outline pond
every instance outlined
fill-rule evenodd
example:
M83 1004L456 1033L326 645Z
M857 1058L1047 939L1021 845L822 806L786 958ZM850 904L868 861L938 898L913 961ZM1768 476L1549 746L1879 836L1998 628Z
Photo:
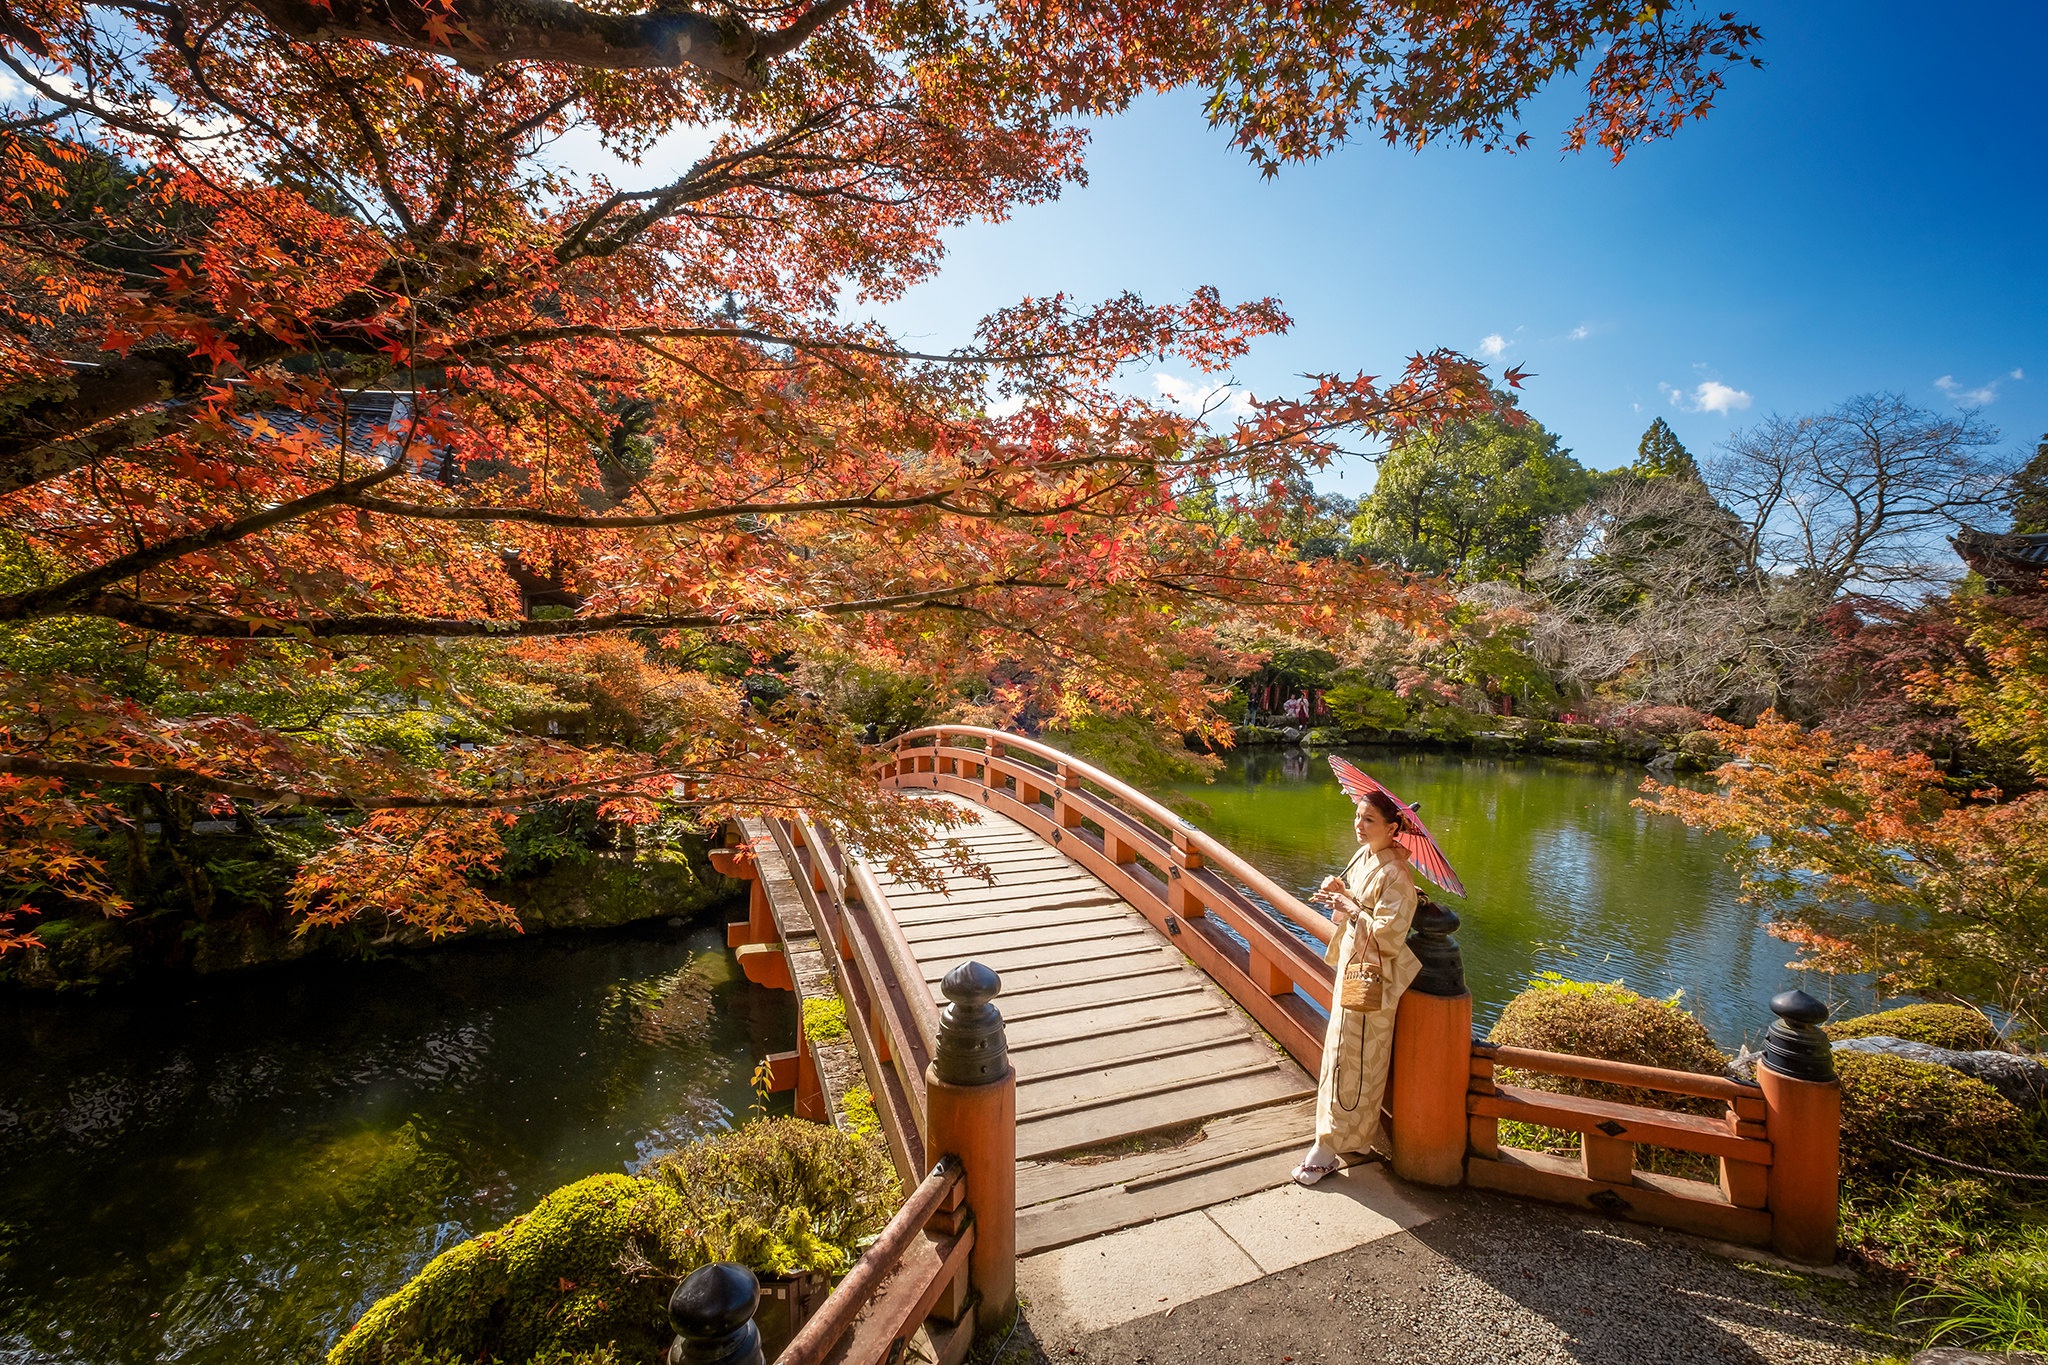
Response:
M1755 909L1738 902L1738 876L1725 860L1726 840L1633 807L1643 770L1552 759L1502 758L1373 747L1344 752L1403 799L1421 802L1421 813L1469 890L1469 899L1442 898L1464 921L1458 935L1480 1030L1533 976L1549 970L1579 981L1621 981L1647 995L1680 993L1724 1048L1758 1042L1769 1023L1768 997L1795 985L1844 1004L1869 1004L1868 988L1786 969L1794 948L1767 935ZM1355 848L1350 807L1324 758L1297 750L1249 749L1230 754L1216 782L1177 789L1208 809L1190 811L1193 822L1304 897L1326 874L1340 869Z
M365 1307L406 1280L442 1248L528 1209L549 1189L599 1171L627 1169L746 1116L755 1061L795 1038L794 998L739 978L717 923L471 946L347 968L288 970L187 994L0 1003L0 1365L118 1365L148 1361L249 1365L316 1360Z

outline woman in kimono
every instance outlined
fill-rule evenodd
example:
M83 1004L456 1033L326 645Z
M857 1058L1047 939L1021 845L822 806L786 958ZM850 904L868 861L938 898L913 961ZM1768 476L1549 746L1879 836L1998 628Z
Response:
M1400 995L1419 972L1420 964L1405 942L1418 900L1407 851L1396 842L1396 835L1412 827L1406 811L1392 798L1377 790L1357 805L1353 828L1361 846L1340 877L1327 877L1314 899L1331 908L1336 929L1325 958L1337 967L1333 1006L1327 1027L1318 1090L1314 1143L1292 1177L1309 1186L1336 1170L1340 1153L1368 1151L1380 1139L1380 1112L1389 1067L1395 1015ZM1346 979L1377 964L1378 1002L1368 1008L1346 1008Z

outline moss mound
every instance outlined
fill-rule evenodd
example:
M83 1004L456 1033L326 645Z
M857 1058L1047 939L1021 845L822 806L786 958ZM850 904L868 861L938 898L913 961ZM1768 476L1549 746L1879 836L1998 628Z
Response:
M712 1260L735 1260L765 1275L843 1270L861 1241L880 1229L895 1208L897 1185L887 1158L873 1144L821 1125L780 1118L701 1141L662 1161L646 1176L598 1175L556 1190L528 1214L449 1249L400 1290L376 1303L329 1352L328 1365L415 1365L450 1360L518 1365L552 1365L563 1357L615 1350L620 1360L656 1360L673 1339L664 1308L674 1285L689 1271Z
M593 1349L618 1342L645 1356L666 1345L665 1285L653 1277L630 1276L620 1268L621 1252L631 1243L659 1244L678 1211L673 1192L658 1184L617 1174L596 1176L553 1192L531 1213L442 1253L403 1288L375 1304L331 1350L328 1365L398 1365L447 1355L472 1360L529 1361L544 1354Z
M1718 1076L1725 1074L1729 1059L1714 1044L1704 1025L1674 1000L1659 1000L1642 996L1619 983L1582 983L1546 973L1508 1003L1488 1037L1498 1044ZM1720 1112L1720 1102L1693 1100L1611 1084L1536 1074L1514 1074L1513 1082L1530 1088L1649 1106Z
M1878 1036L1890 1036L1925 1045L1961 1051L2004 1050L2004 1041L1991 1021L1978 1010L1965 1006L1946 1004L1915 1004L1829 1023L1823 1027L1830 1039L1841 1040Z

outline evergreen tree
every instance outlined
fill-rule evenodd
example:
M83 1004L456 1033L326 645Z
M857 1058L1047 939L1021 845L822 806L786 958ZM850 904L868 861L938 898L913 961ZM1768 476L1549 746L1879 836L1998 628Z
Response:
M1700 472L1694 458L1661 417L1654 419L1639 443L1637 456L1629 471L1642 478L1672 477L1695 482L1700 482Z
M2048 434L2044 434L2033 457L2013 478L2013 493L2008 507L2014 533L2048 533Z

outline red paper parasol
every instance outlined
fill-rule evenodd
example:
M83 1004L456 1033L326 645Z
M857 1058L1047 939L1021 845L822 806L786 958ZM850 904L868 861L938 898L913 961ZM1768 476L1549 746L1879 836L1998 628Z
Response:
M1460 896L1467 894L1464 886L1422 821L1411 807L1370 776L1341 757L1330 755L1329 762L1343 789L1356 802L1363 802L1370 793L1379 792L1393 800L1407 813L1407 820L1413 827L1413 832L1404 831L1396 834L1396 842L1410 853L1412 862L1426 877L1444 890Z

